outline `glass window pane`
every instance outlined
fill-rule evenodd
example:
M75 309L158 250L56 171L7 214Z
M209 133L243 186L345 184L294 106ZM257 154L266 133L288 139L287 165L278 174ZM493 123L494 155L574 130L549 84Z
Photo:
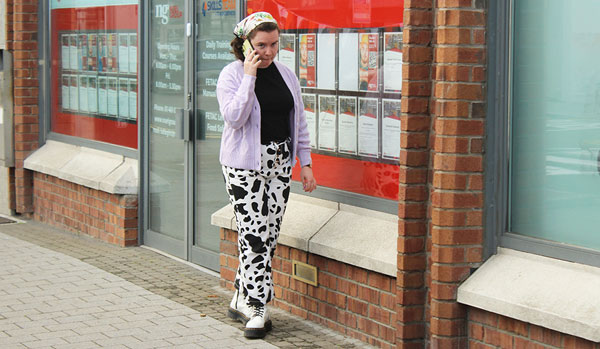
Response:
M568 1L556 0L515 0L514 29L511 183L511 198L510 231L539 238L600 250L600 177L599 173L600 149L600 66L597 61L600 56L600 22L596 19L600 9L600 2L593 0Z
M137 108L138 78L137 60L138 44L138 0L103 0L90 2L52 0L51 5L51 114L50 123L52 132L95 140L137 149Z
M309 132L315 176L320 186L389 200L395 204L398 198L400 143L400 105L402 82L402 45L403 3L383 0L361 1L299 1L284 2L272 0L247 0L248 13L268 11L278 20L281 30L278 60L296 73L300 83ZM299 164L293 171L293 180L299 180ZM340 197L332 197L333 200L345 200Z

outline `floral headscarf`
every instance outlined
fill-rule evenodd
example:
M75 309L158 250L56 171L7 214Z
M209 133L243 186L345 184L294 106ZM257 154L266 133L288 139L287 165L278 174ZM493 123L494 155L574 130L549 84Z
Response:
M257 12L248 16L236 25L233 32L237 37L242 38L246 37L247 35L259 25L263 23L270 22L277 24L277 22L271 14L267 12Z

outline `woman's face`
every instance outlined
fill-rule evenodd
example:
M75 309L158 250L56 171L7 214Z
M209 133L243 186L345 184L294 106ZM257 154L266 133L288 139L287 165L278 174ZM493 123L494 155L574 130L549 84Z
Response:
M276 30L270 31L272 32L258 31L256 34L251 40L253 46L257 52L261 61L259 68L265 68L269 66L273 61L278 52L279 36L279 32Z

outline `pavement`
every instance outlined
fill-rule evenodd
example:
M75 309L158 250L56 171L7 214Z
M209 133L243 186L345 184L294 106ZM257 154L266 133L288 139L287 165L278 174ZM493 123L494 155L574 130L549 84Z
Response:
M119 247L88 237L64 231L33 221L19 221L13 219L0 225L0 348L275 348L368 348L367 344L347 337L321 326L277 309L273 309L273 330L262 340L250 340L243 338L243 325L226 317L226 311L233 292L220 287L217 275L142 247Z

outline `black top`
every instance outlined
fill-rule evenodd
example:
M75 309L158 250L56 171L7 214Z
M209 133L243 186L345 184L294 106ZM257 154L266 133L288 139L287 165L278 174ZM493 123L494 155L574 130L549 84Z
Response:
M281 142L290 137L290 112L294 106L294 102L293 97L282 76L276 67L275 63L271 63L267 68L261 68L257 69L257 77L255 85L255 92L259 102L261 110L261 144L267 144L271 141Z

